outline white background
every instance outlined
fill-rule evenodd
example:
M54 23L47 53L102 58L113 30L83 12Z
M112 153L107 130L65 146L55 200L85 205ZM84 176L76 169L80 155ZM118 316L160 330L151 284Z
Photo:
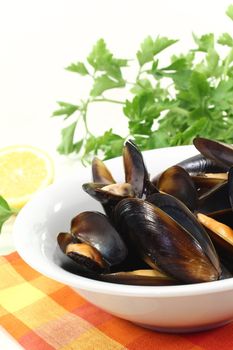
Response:
M199 34L214 32L218 34L227 31L233 34L233 22L225 15L225 11L230 2L225 0L188 0L117 0L87 0L83 1L75 0L0 0L0 126L0 147L16 143L27 143L42 147L54 153L59 140L59 134L62 124L61 119L50 119L51 114L56 108L56 101L64 101L76 103L80 97L86 97L89 85L86 79L63 69L72 62L82 60L87 56L96 40L103 37L112 51L119 57L133 58L142 40L150 34L154 38L158 35L181 39L180 43L171 48L169 54L182 52L193 47L191 32ZM101 106L96 104L91 110L90 121L90 128L99 133L113 126L116 132L121 132L125 130L126 126L120 106Z

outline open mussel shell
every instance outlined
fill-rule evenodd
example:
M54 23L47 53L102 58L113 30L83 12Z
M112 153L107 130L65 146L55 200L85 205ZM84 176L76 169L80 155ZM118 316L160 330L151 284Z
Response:
M186 159L176 164L174 164L182 168L187 172L188 172L190 176L195 176L202 175L208 173L223 173L228 171L229 167L225 166L221 166L217 164L217 163L210 159L208 159L201 154L200 154L193 156ZM156 187L158 181L161 174L157 174L157 175L153 177L152 182Z
M95 156L92 162L92 172L93 182L96 183L107 184L111 184L116 183L116 182L112 176L111 172L110 172L106 166L103 161L96 157Z
M179 281L178 281L167 275L157 270L151 269L143 269L131 271L124 272L108 273L100 275L100 279L107 282L122 284L133 285L154 286L158 286L175 285L180 284Z
M203 224L211 238L219 255L221 259L228 269L232 272L233 270L233 213L232 209L226 209L228 210L223 210L212 213L207 216L200 214L198 214L199 221ZM214 221L207 220L210 219L214 219Z
M86 243L81 243L69 233L62 233L64 232L58 234L57 241L59 246L63 252L65 254L74 261L75 261L77 269L82 273L88 275L92 275L96 273L100 274L108 270L108 266L97 249Z
M74 237L69 233L66 232L62 232L58 234L57 239L58 244L63 253L67 254L66 253L66 249L67 245L71 243L75 243Z
M147 202L136 198L132 199L125 199L120 202L115 209L115 219L119 226L119 230L122 235L128 235L132 243L140 254L146 256L154 262L158 267L162 271L176 279L185 283L193 283L217 280L220 274L218 267L213 264L200 244L192 235L162 210Z
M199 197L202 196L210 190L219 185L223 184L227 179L227 173L211 173L207 174L203 174L192 176L191 177L195 186Z
M112 216L112 213L117 203L123 199L123 198L134 197L135 195L131 185L126 183L120 184L119 183L107 185L106 184L90 183L86 183L82 185L83 190L86 192L93 198L101 203L107 215L110 217Z
M220 274L220 265L218 257L212 241L203 227L198 221L195 215L180 201L174 197L170 195L164 194L158 193L160 194L155 194L147 198L147 201L151 203L161 209L173 219L195 238L199 243L205 253L213 265Z
M197 208L198 198L197 191L194 184L192 179L188 173L184 169L179 166L172 166L165 170L161 175L158 180L157 187L159 191L164 192L173 196L177 198L183 202L192 212Z
M136 145L132 140L127 140L124 146L123 153L123 157L125 173L125 182L131 184L134 192L135 192L136 197L141 198L145 190L145 187L148 180L149 182L149 177L144 162L143 157L140 151Z
M231 208L229 193L229 189L228 182L226 181L215 186L201 196L199 197L198 208L197 210L202 213L208 214L214 212Z
M110 200L115 200L116 202L122 199L123 196L114 194L112 192L103 190L101 189L108 185L104 184L96 183L86 183L82 185L83 190L87 193L93 198L103 204L107 204L109 201Z
M199 152L207 158L212 160L221 166L227 167L231 167L233 164L233 146L220 142L208 139L206 138L198 137L193 140L194 147L195 146L199 151Z
M195 176L200 174L211 173L220 173L225 172L229 169L227 168L229 167L217 164L214 160L206 158L203 154L199 154L192 157L186 159L176 164L186 170L191 176Z
M229 199L231 206L232 209L233 207L233 168L232 166L229 170L228 175L228 189Z
M120 236L116 230L112 225L107 217L101 213L97 212L86 211L79 214L71 220L71 232L72 236L76 238L79 242L86 243L98 250L102 257L109 267L119 264L126 258L128 252L126 247L123 241Z

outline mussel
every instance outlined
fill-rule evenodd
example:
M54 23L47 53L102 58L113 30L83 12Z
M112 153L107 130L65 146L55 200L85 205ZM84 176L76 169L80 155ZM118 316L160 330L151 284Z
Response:
M106 184L107 185L116 183L116 182L112 176L111 172L110 172L106 166L103 161L96 157L95 156L92 162L92 172L93 182L96 183Z
M149 176L144 163L143 157L140 151L133 141L130 140L125 143L123 150L123 158L125 174L125 183L116 183L107 167L97 158L93 158L92 167L93 183L87 183L83 185L83 190L93 197L95 199L101 203L107 215L111 217L114 209L117 203L124 198L131 197L137 197L141 198L146 190L147 187L151 194L152 193L157 191L149 180Z
M100 279L107 282L122 284L135 285L159 286L180 284L181 282L156 269L141 269L139 270L127 271L111 273L103 274L100 275Z
M148 202L136 198L132 199L124 199L118 204L115 210L115 219L118 224L118 228L122 235L127 235L132 244L142 257L147 256L147 261L154 265L172 277L185 283L191 283L209 281L218 279L221 273L217 256L211 260L199 241L189 232L176 221L168 215L164 211Z
M198 219L201 223L207 230L216 248L221 259L232 272L233 270L233 212L232 208L233 202L233 168L230 168L228 175L228 182L227 182L219 188L223 188L224 192L221 197L222 201L221 205L217 210L209 210L206 216L201 210L197 215ZM226 198L224 203L223 198ZM215 203L218 201L212 201ZM216 209L216 205L213 207ZM228 205L225 204L228 203Z
M226 166L221 164L221 165L217 164L214 160L210 159L202 154L199 154L192 157L186 159L176 164L177 165L181 167L185 170L192 176L196 176L201 174L210 173L222 173L227 171L229 167ZM198 138L195 139L198 140Z
M220 142L199 137L194 139L194 144L201 154L187 159L166 169L151 180L141 152L136 144L131 140L126 141L123 150L123 159L125 175L125 182L118 183L104 163L99 158L93 158L92 169L93 182L84 184L83 189L92 197L101 203L107 215L97 212L86 212L80 213L72 219L70 233L59 233L57 240L62 251L76 263L80 274L92 278L107 282L138 285L172 285L192 283L208 282L231 277L233 272L233 147Z
M119 264L127 257L127 248L116 230L112 225L107 217L101 213L97 212L91 212L87 211L81 213L73 218L71 222L71 233L60 233L58 236L58 243L62 251L71 258L76 261L81 271L88 273L109 271L111 267Z
M193 141L194 146L199 150L201 154L205 156L207 158L213 161L220 166L230 168L233 164L233 146L220 142L200 137L196 137Z
M157 189L161 192L166 192L164 193L170 194L179 199L189 208L193 211L196 209L198 200L198 195L193 181L190 175L180 166L176 165L168 168L162 173L157 181L156 185Z

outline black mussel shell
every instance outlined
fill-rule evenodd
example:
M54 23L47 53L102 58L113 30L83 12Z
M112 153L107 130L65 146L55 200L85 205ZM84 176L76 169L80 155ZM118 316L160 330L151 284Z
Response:
M227 173L220 173L222 174L217 173L215 177L215 175L213 172L211 177L204 174L197 175L193 176L191 176L194 184L198 193L199 198L215 187L224 183L227 179Z
M146 183L149 179L148 173L145 166L142 154L137 146L132 140L128 140L125 144L123 151L123 157L125 173L125 182L131 184L136 196L136 197L141 198L143 195L145 188Z
M220 231L219 233L214 232L214 229L210 228L206 228L207 231L212 240L213 243L220 258L228 269L232 272L233 272L233 234L231 237L227 238L228 237L222 235ZM212 213L208 215L211 219L212 218L218 222L216 224L221 223L228 226L232 231L233 229L233 213L232 209L226 209L228 210L223 210L215 212Z
M86 211L81 213L72 219L71 224L71 235L81 242L84 242L92 246L99 251L104 260L110 267L121 263L126 258L127 254L127 250L126 246L120 236L116 230L112 225L107 217L101 213L97 212Z
M219 279L220 272L213 264L200 244L193 236L162 210L148 202L133 198L135 199L125 199L120 202L115 209L115 219L118 223L121 234L128 235L131 241L139 253L151 259L158 267L162 271L176 279L185 283L191 283L211 281Z
M70 233L66 233L60 232L57 238L57 241L60 248L63 252L65 254L74 261L75 261L77 270L82 274L90 276L97 273L101 273L106 272L109 270L107 265L98 250L91 246L85 243L81 243L74 237Z
M57 239L58 244L63 253L67 254L66 253L66 248L68 244L78 242L76 241L75 241L73 236L69 233L65 232L62 232L58 234Z
M183 202L191 211L194 211L197 207L198 200L198 196L197 191L190 175L184 169L179 166L172 166L167 169L163 172L159 178L157 187L159 191L164 192L173 196L177 198Z
M199 154L192 157L186 159L174 165L181 167L192 176L202 175L206 173L223 173L228 171L229 167L225 166L221 166L212 160L208 159L201 154ZM152 182L156 187L159 178L161 174L157 174L152 180Z
M195 238L199 243L205 253L208 257L212 264L220 274L220 265L218 257L213 244L210 238L207 233L203 227L198 221L195 215L180 201L174 197L170 195L164 194L155 194L147 198L147 201L158 207L165 212Z
M199 174L210 173L220 173L225 172L229 169L228 168L227 166L219 165L214 161L205 157L204 155L200 154L194 156L184 160L176 164L178 165L187 171L190 175L194 176Z
M86 183L82 185L83 190L87 193L93 198L103 204L107 204L109 201L110 200L117 202L122 199L122 196L117 195L112 193L112 192L102 190L106 185L107 184L93 183Z
M122 284L132 285L155 286L175 285L180 284L179 281L178 281L167 275L163 273L153 269L146 269L142 270L136 270L124 272L109 273L103 274L100 275L100 279L107 282Z
M82 185L83 190L86 192L93 198L101 203L104 209L106 214L111 218L112 217L112 213L116 204L124 198L126 198L134 196L134 193L130 184L113 184L113 186L124 186L123 191L120 192L120 194L116 194L111 190L103 190L108 186L112 186L112 184L108 185L104 184L92 183L86 183ZM125 186L128 185L127 187Z
M221 166L226 167L231 167L233 164L233 146L220 142L208 139L206 138L198 137L193 140L194 147L195 146L199 151L199 152L207 158L212 160Z
M93 182L96 183L107 184L111 184L115 183L115 181L110 172L106 166L103 161L96 157L95 156L92 162L92 172Z
M232 209L233 207L233 168L232 166L229 170L228 175L228 189L229 199L231 206Z
M109 267L108 266L101 255L98 250L91 246L87 244L83 243L75 243L73 244L69 244L67 247L66 254L79 265L79 269L84 272L89 273L98 273L96 274L106 271L108 271Z
M221 210L225 210L226 209L231 208L230 200L229 198L229 194L228 181L221 183L212 188L201 196L200 195L197 211L202 213L207 214Z

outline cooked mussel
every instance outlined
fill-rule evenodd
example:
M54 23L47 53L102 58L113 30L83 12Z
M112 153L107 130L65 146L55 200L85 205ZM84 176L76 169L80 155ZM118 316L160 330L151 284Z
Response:
M206 253L200 242L194 236L162 210L148 202L134 198L132 199L125 199L120 202L115 209L115 219L118 224L120 234L128 236L132 244L141 256L146 256L156 267L170 276L184 283L191 283L217 280L221 273L218 261L215 265Z
M128 140L125 144L123 150L123 157L125 173L125 182L131 184L134 192L135 192L136 197L140 198L143 196L147 183L149 183L149 176L146 167L144 163L143 157L140 151L136 145L132 140ZM151 185L150 189L153 186Z
M109 185L107 184L112 184L116 183L116 182L112 176L111 172L110 172L106 166L103 161L96 157L95 156L92 162L92 172L93 182L95 183L99 183Z
M165 193L170 194L179 199L191 210L193 211L197 208L198 198L197 191L190 175L181 167L176 165L168 168L161 174L157 182L156 186L158 190Z
M228 170L228 166L221 165L217 164L214 160L208 158L201 154L198 154L194 156L186 159L176 164L184 169L192 176L209 173L222 173L227 171Z
M217 186L221 185L222 184L227 181L228 175L227 173L205 173L207 174L202 174L196 175L191 176L192 179L197 191L199 197L203 196L206 193Z
M107 167L102 161L95 157L92 164L93 183L89 183L83 184L83 190L101 203L106 213L110 217L112 217L112 213L117 203L124 198L133 197L142 197L147 187L150 194L158 191L149 180L149 176L147 172L141 152L131 139L125 143L123 150L123 156L125 175L125 183L116 183Z
M148 201L162 210L172 218L196 239L205 252L211 262L216 269L216 270L220 271L219 260L213 244L210 238L207 233L203 227L198 221L195 215L179 200L171 195L158 193L160 194L155 194L147 198L147 202Z
M134 197L135 197L135 194L131 185L132 184L124 183L120 183L122 184L117 183L108 185L104 184L92 183L87 183L82 185L83 190L86 192L93 198L101 203L104 209L106 214L111 218L112 217L112 213L117 203L123 199L123 198Z
M107 271L113 266L120 264L127 256L127 249L119 234L111 224L107 217L101 213L97 212L91 212L87 211L81 213L73 218L71 222L71 233L59 233L57 240L62 251L79 264L81 270L100 273L102 271Z
M232 272L233 270L233 213L231 209L227 209L229 210L225 210L213 213L207 216L207 215L200 213L197 214L198 219L202 225L206 228L208 233L210 236L221 259L228 269Z
M77 263L77 269L84 273L91 274L96 273L100 273L107 270L107 265L98 250L88 244L84 243L77 242L77 240L69 233L63 233L63 232L58 235L57 240L60 247L64 254L65 254Z
M228 183L229 182L225 181L213 187L209 190L199 197L198 205L198 209L197 209L199 212L207 214L221 210L231 208L230 200L229 195Z
M233 164L233 146L220 142L208 139L206 138L198 137L193 140L194 147L195 146L199 151L199 152L207 158L214 161L215 162L219 165L225 167L231 167Z
M166 274L154 269L140 269L142 270L127 271L111 273L101 274L100 279L107 282L124 284L131 285L157 286L172 285L180 284L180 282L171 277L167 275Z
M98 280L115 283L138 285L172 285L213 281L220 279L232 277L233 267L233 176L233 147L222 143L198 137L194 140L194 144L202 154L187 159L165 170L151 181L141 153L136 144L130 140L126 142L123 151L123 156L125 175L125 183L117 183L104 163L99 158L94 158L92 164L93 183L84 183L83 188L88 194L101 203L108 217L98 212L82 212L72 219L70 233L60 233L57 238L58 245L67 256L76 262L78 273Z

